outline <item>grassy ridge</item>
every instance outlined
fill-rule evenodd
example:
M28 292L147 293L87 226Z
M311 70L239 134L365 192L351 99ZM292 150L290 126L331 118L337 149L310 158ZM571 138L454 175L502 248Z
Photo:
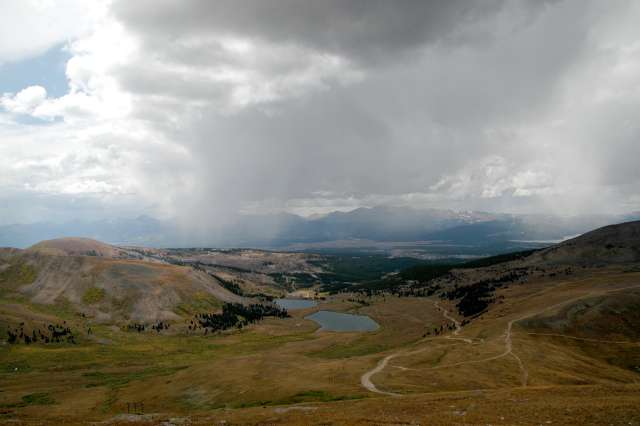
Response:
M95 287L90 287L92 288L87 289L84 294L82 299L85 304L95 304L100 302L104 299L105 295L104 289Z

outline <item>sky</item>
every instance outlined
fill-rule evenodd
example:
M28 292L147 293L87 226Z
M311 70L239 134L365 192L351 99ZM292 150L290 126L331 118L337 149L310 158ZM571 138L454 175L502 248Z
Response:
M640 210L640 2L629 0L485 1L281 0L3 0L0 18L0 224L148 215L160 218L175 218L186 224L221 223L239 213L289 212L304 215L381 205L502 212L567 214L620 213Z

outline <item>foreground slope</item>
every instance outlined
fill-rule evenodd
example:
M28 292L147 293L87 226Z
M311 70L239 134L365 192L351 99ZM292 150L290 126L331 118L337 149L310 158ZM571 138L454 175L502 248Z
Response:
M469 390L487 387L595 384L607 385L636 383L640 378L640 278L637 253L640 246L640 222L631 222L596 230L575 239L515 260L475 269L457 269L425 283L412 283L421 289L425 287L440 297L434 304L452 322L450 335L442 336L441 330L428 331L420 345L393 353L378 364L377 377L374 392L397 395L409 392L434 392L444 390ZM450 342L465 348L449 347ZM441 379L432 382L433 376ZM446 371L446 380L441 380Z

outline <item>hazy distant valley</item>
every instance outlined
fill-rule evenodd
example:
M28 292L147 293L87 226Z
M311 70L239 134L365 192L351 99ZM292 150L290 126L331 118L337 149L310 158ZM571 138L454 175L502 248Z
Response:
M162 221L146 216L130 219L117 219L94 221L73 220L67 223L40 223L0 226L0 246L26 248L40 241L54 238L82 236L113 244L158 247L262 248L292 251L369 251L384 254L414 254L418 256L487 255L522 249L540 247L569 238L604 225L639 219L640 213L620 215L587 215L566 217L550 215L517 215L401 207L359 208L349 212L335 212L317 217L305 218L291 214L249 215L238 215L217 228L208 228L206 223L197 228L193 224L182 226L171 220Z

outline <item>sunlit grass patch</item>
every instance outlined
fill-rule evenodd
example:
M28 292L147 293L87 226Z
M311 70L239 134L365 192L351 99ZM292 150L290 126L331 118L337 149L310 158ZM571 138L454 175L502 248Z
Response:
M89 304L95 304L100 302L104 299L105 293L104 289L100 288L92 287L87 289L84 294L82 299L84 303Z
M204 292L197 292L189 298L188 301L180 304L175 308L175 312L180 315L187 316L192 316L199 313L207 313L216 312L221 309L222 303L212 295Z
M37 277L37 270L31 265L19 258L14 258L8 267L0 272L0 295L8 290L14 290L21 286L31 284Z

